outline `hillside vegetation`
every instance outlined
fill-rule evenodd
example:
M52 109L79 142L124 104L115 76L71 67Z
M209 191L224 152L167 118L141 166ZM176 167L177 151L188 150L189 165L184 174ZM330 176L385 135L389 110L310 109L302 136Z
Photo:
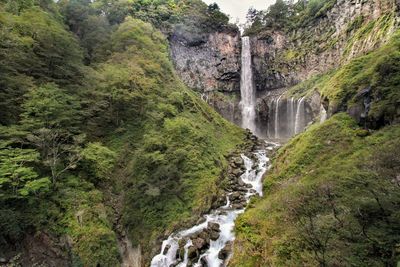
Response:
M400 261L400 237L399 210L400 206L399 167L400 128L399 124L400 94L400 70L399 65L400 37L399 32L387 33L385 27L392 24L393 14L384 14L378 19L365 23L360 19L349 26L350 37L348 47L352 47L352 42L358 38L388 40L374 50L347 62L343 61L338 67L312 77L288 89L286 94L298 98L319 95L330 116L327 121L309 126L305 132L296 136L278 150L272 161L273 167L264 179L265 197L252 202L250 207L238 220L236 225L237 237L231 266L397 266ZM262 27L298 27L290 20L283 25L271 25ZM331 2L325 1L321 10ZM315 1L303 10L309 10ZM301 18L301 13L296 16L296 21ZM301 23L317 23L311 20ZM376 35L380 31L384 33Z
M399 220L400 191L398 178L399 166L400 126L386 126L381 130L371 133L361 128L347 115L341 113L334 116L321 125L315 125L280 149L273 161L273 167L264 182L265 197L252 204L252 208L240 217L236 225L238 236L235 246L233 266L394 266L399 260L398 247L400 236Z
M0 115L0 256L25 266L37 264L85 266L116 266L122 262L117 241L126 234L135 245L141 245L145 252L151 253L152 244L160 235L186 220L193 219L208 209L218 194L219 177L226 164L225 156L243 141L243 131L224 120L178 80L169 59L166 38L155 26L162 27L152 19L168 21L175 16L179 20L191 13L183 11L196 9L205 21L220 11L210 9L200 1L160 1L156 14L136 10L134 5L149 4L153 1L110 1L61 0L56 5L52 0L12 1L2 0L0 4L0 107L2 111ZM25 253L41 246L49 248L61 246L63 262L51 263L45 254L29 258ZM28 244L31 236L41 238L39 244ZM174 6L171 12L165 5ZM160 12L167 12L165 20Z

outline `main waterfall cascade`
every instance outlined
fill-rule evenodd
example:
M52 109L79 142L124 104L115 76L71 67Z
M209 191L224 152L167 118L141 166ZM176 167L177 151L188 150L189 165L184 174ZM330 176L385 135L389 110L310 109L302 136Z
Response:
M190 266L199 267L203 266L214 267L226 266L231 256L231 251L223 261L221 254L227 253L224 250L228 244L232 244L235 238L233 229L235 220L237 216L245 211L245 206L237 206L237 203L232 203L231 199L237 199L239 194L247 204L252 196L257 195L262 196L262 179L264 174L270 166L267 152L276 148L277 144L270 142L265 142L265 149L256 150L250 158L242 154L242 159L244 163L245 171L240 177L241 182L247 185L245 190L227 193L226 200L226 204L212 211L211 213L204 216L204 222L196 225L191 228L174 233L164 240L161 247L160 253L153 258L151 263L151 267L165 267L176 266L183 267ZM219 235L217 239L211 240L208 247L198 258L197 262L190 262L189 255L191 250L194 246L197 239L196 236L203 231L207 230L210 224L215 226L217 223L219 231Z
M255 134L261 137L277 140L287 139L303 131L306 126L312 121L312 117L307 110L307 105L305 97L299 99L287 98L283 95L268 97L270 99L268 107L268 120L266 124L257 119L256 109L257 101L255 89L253 81L251 47L251 43L249 37L242 37L242 48L241 61L242 65L240 90L241 94L241 100L239 104L242 112L242 127L250 129ZM325 115L321 113L321 117L322 119Z
M255 109L256 103L256 96L254 87L253 82L251 54L251 46L249 37L242 37L242 50L241 61L242 65L241 74L241 81L240 88L241 96L240 107L242 111L242 127L250 129L254 133L256 133L256 126L255 121L256 113Z

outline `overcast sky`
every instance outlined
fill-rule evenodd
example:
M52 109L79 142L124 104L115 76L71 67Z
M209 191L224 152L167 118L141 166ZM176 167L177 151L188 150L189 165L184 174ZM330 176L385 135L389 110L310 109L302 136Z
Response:
M250 7L254 7L258 10L266 10L269 5L274 3L276 0L202 0L208 4L216 2L218 4L223 12L231 16L231 22L236 22L236 18L239 18L240 23L244 23L247 12Z

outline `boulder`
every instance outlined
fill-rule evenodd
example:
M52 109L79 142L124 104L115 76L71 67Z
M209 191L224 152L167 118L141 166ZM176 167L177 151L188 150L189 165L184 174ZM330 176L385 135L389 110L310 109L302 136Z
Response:
M198 257L198 253L197 249L193 246L190 246L188 249L188 258L191 259L196 259L194 258Z
M196 249L201 250L205 249L210 245L208 245L206 240L202 238L199 237L192 240L193 245Z
M220 233L216 231L210 231L210 239L214 241L218 240L218 239L220 235Z
M243 174L242 170L240 168L236 168L231 171L233 172L231 172L234 176L239 177Z
M217 223L212 222L208 222L208 226L207 228L212 231L220 232L220 225Z
M218 257L218 258L222 260L226 260L232 252L232 243L230 242L228 242L223 249L219 252Z
M229 194L229 199L232 201L234 201L240 198L241 195L240 192L233 192L230 196ZM233 189L238 189L238 187L237 187Z
M163 255L165 255L169 252L168 251L171 247L171 245L167 244L165 248L164 247Z

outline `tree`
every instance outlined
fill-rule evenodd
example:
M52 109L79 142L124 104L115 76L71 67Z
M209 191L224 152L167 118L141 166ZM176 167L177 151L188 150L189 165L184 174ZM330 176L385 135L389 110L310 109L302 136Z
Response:
M27 141L38 149L42 161L44 165L50 168L53 185L56 183L61 174L68 170L75 168L80 159L80 145L83 141L84 137L81 135L76 127L80 120L80 114L78 113L79 105L78 101L71 96L65 93L54 84L46 84L27 93L25 102L23 105L24 111L22 115L22 127L26 130L30 132L26 137Z
M39 153L33 149L25 149L8 147L4 141L0 145L0 199L4 200L12 198L26 197L31 194L37 194L41 192L45 192L49 189L50 181L48 177L40 177L38 173L35 171L34 164L38 162L39 158Z

